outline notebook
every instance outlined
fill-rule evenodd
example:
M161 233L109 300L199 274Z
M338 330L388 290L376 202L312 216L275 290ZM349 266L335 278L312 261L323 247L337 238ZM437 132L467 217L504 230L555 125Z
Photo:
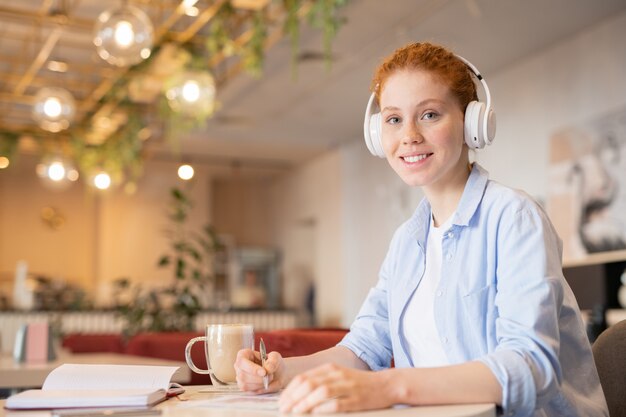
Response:
M11 396L6 400L5 407L9 409L43 409L93 407L149 407L172 395L178 395L184 391L180 385L170 382L173 374L179 368L172 366L119 365L101 364L63 364L52 371L45 380L41 389L28 390Z

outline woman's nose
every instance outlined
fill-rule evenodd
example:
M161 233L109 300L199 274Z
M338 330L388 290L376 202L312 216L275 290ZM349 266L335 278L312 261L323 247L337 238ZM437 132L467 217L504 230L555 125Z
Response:
M403 144L421 143L425 140L420 130L416 124L411 123L406 125L405 132L403 132Z

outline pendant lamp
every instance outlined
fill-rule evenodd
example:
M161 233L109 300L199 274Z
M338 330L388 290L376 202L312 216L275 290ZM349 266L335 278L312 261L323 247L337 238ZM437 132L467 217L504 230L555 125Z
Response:
M113 65L123 67L139 63L150 56L153 40L153 26L148 16L139 8L127 4L119 8L107 10L100 14L96 22L94 30L95 34L93 41L101 58Z

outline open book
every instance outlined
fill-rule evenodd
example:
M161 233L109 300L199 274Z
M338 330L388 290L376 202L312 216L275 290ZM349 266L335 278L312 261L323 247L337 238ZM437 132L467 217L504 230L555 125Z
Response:
M45 380L42 389L27 390L9 397L4 406L9 409L41 409L91 407L148 407L161 401L169 395L176 395L183 391L179 384L170 383L172 376L178 367L168 366L119 365L100 364L63 364L52 371Z

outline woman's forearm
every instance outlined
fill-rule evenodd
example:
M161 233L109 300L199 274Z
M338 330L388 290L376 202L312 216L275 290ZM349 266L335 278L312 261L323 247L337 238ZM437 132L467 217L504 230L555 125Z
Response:
M285 378L284 385L288 384L296 375L311 369L328 363L332 363L351 368L365 370L369 370L368 365L360 359L349 349L342 346L336 346L334 347L305 356L285 358Z
M391 392L393 403L415 405L436 404L473 403L494 403L500 405L502 401L502 388L492 372L487 366L480 362L468 362L463 364L434 368L398 368L381 371L387 375L381 375L382 379L387 381L396 388Z
M461 364L434 368L393 368L377 372L380 381L381 389L380 394L389 396L390 403L411 405L469 403L494 403L500 405L502 401L502 388L492 372L487 366L480 362L475 361ZM351 350L341 346L337 346L332 348L306 356L285 358L285 369L283 386L285 386L297 375L319 366L330 363L354 369L369 370L367 364L356 356Z

